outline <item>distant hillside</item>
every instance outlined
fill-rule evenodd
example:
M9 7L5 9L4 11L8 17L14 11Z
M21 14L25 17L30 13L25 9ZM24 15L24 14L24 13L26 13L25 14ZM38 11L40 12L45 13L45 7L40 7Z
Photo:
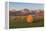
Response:
M26 15L30 14L33 15L37 15L37 16L41 14L42 15L44 15L44 11L42 10L34 10L24 9L19 11L12 9L14 10L9 10L9 16L13 16L20 15Z

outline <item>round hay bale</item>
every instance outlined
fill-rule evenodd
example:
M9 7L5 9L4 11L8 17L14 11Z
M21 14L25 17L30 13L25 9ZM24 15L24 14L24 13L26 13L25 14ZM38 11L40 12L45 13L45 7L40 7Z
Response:
M28 15L26 18L26 20L28 23L32 23L33 19L32 15Z

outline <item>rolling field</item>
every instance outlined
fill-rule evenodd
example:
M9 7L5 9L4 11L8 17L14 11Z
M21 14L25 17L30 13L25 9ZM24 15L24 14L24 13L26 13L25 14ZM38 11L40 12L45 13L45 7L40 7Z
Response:
M27 23L26 18L28 16L9 16L9 26L10 30L12 28L25 28L29 27L27 28L32 27L43 27L44 25L44 17L42 16L33 16L32 20L33 18L33 22L31 24Z

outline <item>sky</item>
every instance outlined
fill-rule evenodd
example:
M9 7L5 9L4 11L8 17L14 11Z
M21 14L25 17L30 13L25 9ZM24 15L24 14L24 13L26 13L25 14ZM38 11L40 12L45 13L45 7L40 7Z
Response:
M44 4L40 4L34 3L28 3L16 2L9 2L9 9L21 10L26 8L31 10L40 9L44 9Z

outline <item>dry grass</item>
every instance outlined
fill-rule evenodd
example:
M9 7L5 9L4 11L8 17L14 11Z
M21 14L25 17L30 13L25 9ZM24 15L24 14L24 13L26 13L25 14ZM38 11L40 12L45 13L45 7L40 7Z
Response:
M43 27L44 25L44 17L42 16L36 17L38 16L33 17L33 22L31 24L27 23L26 18L28 16L9 16L9 28L19 28L30 27Z

